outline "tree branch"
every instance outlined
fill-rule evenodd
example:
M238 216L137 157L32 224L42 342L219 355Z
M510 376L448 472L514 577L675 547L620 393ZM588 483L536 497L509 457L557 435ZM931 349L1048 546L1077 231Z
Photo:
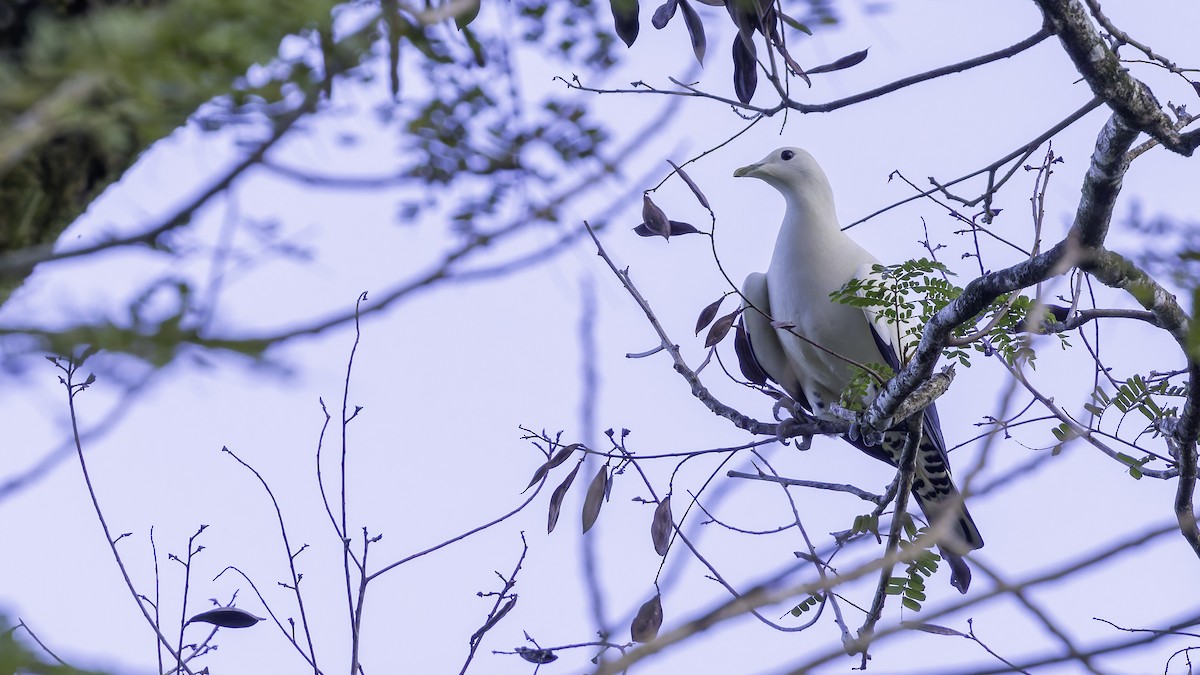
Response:
M1200 143L1200 130L1180 134L1146 85L1132 76L1121 63L1119 58L1096 30L1083 4L1076 0L1034 0L1043 13L1048 25L1052 28L1078 71L1094 92L1105 100L1113 111L1127 120L1132 127L1153 137L1173 151L1189 157Z
M920 344L910 363L889 382L864 415L864 421L871 430L884 430L905 398L931 377L942 350L951 338L953 330L971 320L1003 294L1022 289L1063 273L1095 254L1107 234L1115 202L1127 164L1123 158L1138 134L1114 113L1099 134L1091 165L1085 177L1073 225L1067 236L1050 249L1008 268L988 273L972 281L958 298L939 311L925 327Z

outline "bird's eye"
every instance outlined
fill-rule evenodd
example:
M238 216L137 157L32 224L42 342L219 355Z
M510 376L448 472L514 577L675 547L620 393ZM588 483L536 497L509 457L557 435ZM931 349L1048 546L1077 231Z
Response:
M791 160L796 154L791 150L784 150L781 154L781 158L785 161Z

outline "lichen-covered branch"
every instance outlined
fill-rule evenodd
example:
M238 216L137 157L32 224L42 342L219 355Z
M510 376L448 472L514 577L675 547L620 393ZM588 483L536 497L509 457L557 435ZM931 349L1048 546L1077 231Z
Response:
M914 392L920 384L931 377L944 345L950 340L953 330L971 320L1003 294L1019 290L1063 273L1089 259L1103 243L1109 227L1113 210L1127 164L1122 160L1138 134L1114 114L1099 134L1091 166L1085 177L1074 222L1068 235L1051 248L1013 266L986 274L972 281L958 298L938 312L926 326L919 346L910 363L890 381L866 412L864 422L873 429L882 430L894 416L902 401Z
M1198 474L1196 441L1200 431L1200 369L1189 346L1190 318L1173 295L1142 270L1121 255L1103 248L1128 162L1126 158L1138 132L1114 112L1100 134L1082 187L1080 201L1070 233L1052 248L1011 267L983 275L968 284L961 296L937 313L926 326L919 346L910 364L888 383L863 417L869 428L886 429L904 400L931 377L943 347L951 340L953 330L974 318L1001 295L1025 288L1077 267L1093 275L1100 283L1129 292L1152 316L1156 324L1171 334L1188 360L1189 378L1188 395L1179 422L1171 425L1173 447L1177 449L1180 472L1175 507L1183 536L1200 556L1200 530L1197 526L1193 500Z
M1200 130L1180 134L1146 85L1132 76L1096 29L1084 5L1077 0L1034 0L1078 71L1093 91L1133 127L1152 136L1173 151L1189 157L1200 143Z

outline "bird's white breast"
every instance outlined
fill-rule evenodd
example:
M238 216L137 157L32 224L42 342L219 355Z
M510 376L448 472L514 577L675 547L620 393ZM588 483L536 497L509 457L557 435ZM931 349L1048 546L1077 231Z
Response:
M777 332L785 352L796 368L801 384L817 414L823 416L829 402L835 401L856 372L850 361L865 364L883 362L862 309L832 301L830 294L840 289L852 278L863 263L873 260L872 256L838 230L835 237L791 236L782 231L767 274L773 320L794 324L794 329L780 328Z

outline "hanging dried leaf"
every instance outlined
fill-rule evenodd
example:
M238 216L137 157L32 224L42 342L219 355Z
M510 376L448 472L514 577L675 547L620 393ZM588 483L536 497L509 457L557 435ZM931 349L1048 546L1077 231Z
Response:
M731 313L724 316L714 322L706 337L705 344L706 348L711 347L723 340L732 327L734 322L743 310L739 307Z
M548 534L553 532L560 514L562 503L568 490L576 476L582 463L581 460L573 469L564 481L556 488L552 494L549 506L548 519Z
M742 0L735 0L731 2L726 2L725 6L742 39L748 42L752 41L753 35L759 25L759 16L756 3Z
M486 621L483 626L474 633L470 639L470 643L474 644L504 618L513 608L518 600L518 596L512 595L501 608Z
M546 649L535 649L521 646L517 646L514 651L522 658L528 662L536 664L546 664L557 660L558 656L554 654L552 650Z
M643 210L642 212L644 224L648 226L651 231L664 237L669 238L671 231L671 227L670 222L666 215L651 199L648 194L643 194Z
M656 553L661 556L665 556L668 551L673 525L673 520L670 505L670 496L665 496L655 509L651 527L651 536Z
M743 39L740 35L734 37L733 46L734 86L736 95L743 104L749 104L754 94L757 84L757 64L755 56L755 47L752 39Z
M546 476L550 468L548 462L545 462L537 468L526 488L522 490L522 494L539 482Z
M461 30L470 24L478 15L481 4L479 0L476 0L468 5L464 10L455 17L455 23L457 28Z
M706 38L702 21L697 13L686 0L680 0L685 24L689 32L695 57L700 64L703 65L706 48Z
M688 223L673 220L669 222L669 236L674 236L697 233L701 233L701 231ZM659 232L653 232L644 222L633 229L634 232L640 236L647 237L664 236Z
M698 186L683 169L668 158L667 162L672 166L675 171L688 186L701 204L702 206L711 211L710 205L707 199Z
M631 637L633 641L641 643L649 642L655 639L662 624L663 614L660 594L656 594L653 598L645 603L640 607L631 624Z
M652 24L656 29L660 29L664 28L675 14L678 4L678 0L667 0L662 5L657 8L652 18Z
M915 623L909 627L925 632L940 635L953 636L969 638L970 636L959 631L946 627L934 624L924 623Z
M713 321L719 308L726 296L723 295L722 297L702 309L698 317L694 334L698 336L698 333L706 327Z
M864 61L868 53L868 49L867 49L842 57L831 63L818 66L807 70L808 75L829 72L845 69L856 65Z
M1196 92L1199 97L1200 95L1200 81L1191 81L1191 84ZM685 5L685 19L686 17L686 7Z
M735 352L739 362L739 367L744 377L751 382L764 387L767 383L768 376L761 367L753 353L752 346L743 321L738 321L734 344Z
M582 514L583 533L587 533L596 521L605 497L606 486L608 478L607 473L607 465L602 465L590 484L585 499Z
M237 607L223 607L200 613L188 619L187 623L202 622L228 628L246 628L256 624L263 619Z
M542 480L549 471L565 462L568 457L577 449L584 446L578 443L563 447L558 451L548 460L538 467L528 485L522 492L523 493Z
M551 457L547 464L550 469L552 469L564 463L569 456L577 449L584 447L582 443L574 443L562 448Z
M790 54L781 38L773 30L772 34L771 43L775 45L777 52L782 55L789 70L802 79L811 87L811 81L804 69L798 64Z
M780 17L785 23L795 29L805 33L810 36L812 35L811 29L806 25L792 17L786 14L781 12Z
M638 0L610 0L610 6L614 19L614 24L617 34L628 47L632 46L637 37L639 30L639 7Z

